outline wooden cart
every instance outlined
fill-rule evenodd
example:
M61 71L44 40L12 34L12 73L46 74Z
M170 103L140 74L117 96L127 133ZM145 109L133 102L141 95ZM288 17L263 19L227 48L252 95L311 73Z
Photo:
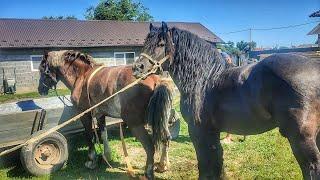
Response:
M68 120L78 114L77 110L72 105L68 97L53 97L22 101L0 104L0 152L13 146L22 144L31 137L36 136L46 130L56 126ZM29 143L21 148L20 157L22 164L26 171L34 175L40 175L49 174L62 168L62 167L68 158L68 147L66 138L64 136L85 131L80 121L75 122L62 128L57 132L52 133L40 139L33 143ZM178 137L180 128L180 121L175 112L169 129L173 138ZM120 119L110 118L106 118L106 126L109 127L124 122Z
M78 113L69 100L64 97L52 97L50 98L46 98L31 100L0 104L0 151L13 146L23 143L31 137L36 135L69 119ZM39 175L48 174L61 168L68 158L68 148L66 139L64 136L68 134L78 133L84 130L84 129L80 121L78 121L68 126L41 139L34 143L24 146L21 150L20 157L23 167L30 173L34 175Z

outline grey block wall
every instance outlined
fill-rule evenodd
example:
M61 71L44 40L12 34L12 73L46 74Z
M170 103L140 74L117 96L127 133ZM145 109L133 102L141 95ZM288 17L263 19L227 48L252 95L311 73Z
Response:
M16 68L17 86L17 93L37 91L38 84L39 78L39 71L31 71L31 66L30 55L43 55L45 49L10 49L6 50L0 49L0 93L3 93L3 68L5 71L5 75L9 78L14 78L14 68ZM114 52L135 52L136 58L140 53L141 47L106 47L104 48L74 48L74 50L78 50L89 54L94 57L101 58L101 57L106 58L109 60L113 60L114 56ZM62 83L58 83L58 88L66 88ZM51 50L59 50L61 49L56 49L52 48ZM108 63L107 61L102 63Z
M1 73L0 82L1 82L0 87L0 91L3 92L3 71L4 69L5 76L9 78L13 78L15 77L14 73L14 69L16 69L16 76L17 90L20 92L29 91L37 88L39 77L39 72L35 71L31 71L31 68L30 55L0 55L0 75Z

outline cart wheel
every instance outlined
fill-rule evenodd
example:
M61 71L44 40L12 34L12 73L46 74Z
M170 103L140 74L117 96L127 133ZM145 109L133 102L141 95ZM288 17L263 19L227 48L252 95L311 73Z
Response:
M68 158L68 152L67 141L61 133L57 132L54 132L40 139L35 142L27 144L26 146L22 147L20 156L22 164L25 170L31 174L36 176L49 174L58 170L61 169ZM43 129L32 136L34 137L43 132Z

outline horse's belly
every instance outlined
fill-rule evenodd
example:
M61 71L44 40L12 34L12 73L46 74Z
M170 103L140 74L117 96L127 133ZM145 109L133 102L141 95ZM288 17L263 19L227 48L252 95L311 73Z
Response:
M229 132L229 133L242 135L259 134L271 130L277 126L273 120L270 114L261 107L255 106L254 108L250 107L250 108L245 104L240 103L236 105L230 105L227 107L234 107L232 108L222 108L217 112L215 121L217 121L222 131Z
M121 118L121 105L120 101L119 96L115 96L114 98L110 99L107 103L100 107L99 112L104 115L116 118Z

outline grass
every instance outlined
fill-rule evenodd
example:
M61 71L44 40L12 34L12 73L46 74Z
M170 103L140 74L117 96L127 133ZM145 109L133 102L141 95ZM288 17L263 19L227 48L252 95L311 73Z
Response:
M32 99L39 98L42 96L37 92L28 92L30 93L14 94L1 94L0 97L0 104L3 103L15 101L19 100ZM61 95L66 95L70 94L70 91L66 89L57 89L58 94ZM46 97L49 97L56 96L56 95L55 91L51 90L50 89L48 96Z
M236 141L231 144L223 144L224 152L224 167L225 179L303 179L297 163L292 153L287 140L281 136L277 129L255 136L248 136L244 142L237 141L242 136L233 136ZM85 168L84 165L87 155L87 149L84 143L83 136L80 135L69 139L69 148L70 146L69 160L63 169L49 176L37 177L32 177L26 174L19 163L14 163L13 165L0 168L0 179L33 179L37 180L54 179L128 179L125 173L118 169L110 169L102 162L98 169L92 171ZM187 124L182 120L180 134L178 138L170 144L169 156L171 164L168 172L155 174L158 179L196 179L198 175L197 168L197 163L195 153L187 131ZM134 168L137 169L137 174L142 175L145 163L145 154L140 143L133 138L129 132L125 132L129 155L132 161ZM115 167L125 167L122 155L121 142L116 132L111 134L110 143L112 150L112 165ZM179 111L179 106L176 102L175 108ZM221 137L226 136L223 132ZM158 153L155 158L159 158Z

